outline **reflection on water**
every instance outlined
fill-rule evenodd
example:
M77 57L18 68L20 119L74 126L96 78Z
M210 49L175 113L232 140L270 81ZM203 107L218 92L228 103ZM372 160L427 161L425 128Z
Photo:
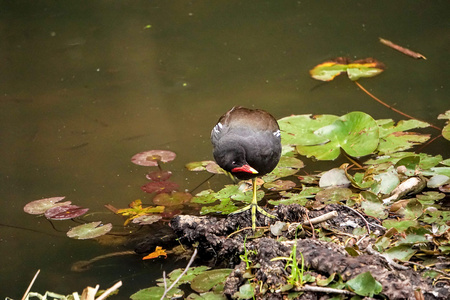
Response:
M189 173L182 168L186 162L211 158L210 129L220 115L235 104L266 109L277 117L305 113L330 113L339 115L358 110L367 112L376 118L402 118L371 100L343 77L324 85L309 78L308 70L319 62L332 57L345 56L355 59L373 56L387 65L387 71L378 77L360 81L366 88L384 100L409 114L437 124L436 116L448 109L447 84L448 11L449 1L418 2L392 1L363 2L243 1L196 2L137 1L43 2L5 2L0 13L2 70L0 74L0 119L2 127L0 134L0 179L1 223L36 230L40 232L0 226L0 250L3 266L0 272L2 296L21 297L37 268L42 272L32 290L68 293L98 283L105 288L120 279L124 281L123 297L147 286L164 271L173 268L172 259L142 262L138 256L116 257L83 273L70 272L70 267L74 262L110 252L128 250L123 246L104 246L92 241L74 241L55 230L45 221L23 213L22 208L29 201L46 197L64 195L69 200L103 213L106 203L122 208L135 199L150 200L139 188L144 182L147 169L130 164L131 155L149 149L170 149L178 154L177 160L170 165L175 180L184 189L192 188L204 180L207 175ZM428 61L414 60L378 43L379 35L424 54ZM434 154L449 148L447 143L428 148ZM226 179L214 178L209 184L220 186ZM308 170L316 170L317 166L308 162ZM64 231L68 223L56 223ZM123 220L115 219L117 226Z

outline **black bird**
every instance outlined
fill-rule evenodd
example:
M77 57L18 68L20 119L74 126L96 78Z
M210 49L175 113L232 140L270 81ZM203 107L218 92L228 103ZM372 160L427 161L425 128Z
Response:
M257 205L256 190L256 177L265 175L273 170L279 162L281 154L281 142L279 126L276 120L272 115L265 111L257 109L253 110L239 106L235 106L221 117L211 132L211 140L214 148L213 153L214 158L219 166L239 179L243 180L252 179L253 189L253 196L251 204L233 213L239 213L246 210L251 209L252 217L252 229L255 230L256 226L256 210L269 217L275 218Z

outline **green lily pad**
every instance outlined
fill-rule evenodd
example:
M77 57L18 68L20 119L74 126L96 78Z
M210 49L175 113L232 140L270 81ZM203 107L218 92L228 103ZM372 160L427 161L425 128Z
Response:
M374 119L368 114L361 112L351 112L334 121L331 125L328 125L317 130L314 133L327 139L327 142L319 145L305 146L297 146L297 151L302 155L309 157L313 156L319 160L334 160L339 156L341 147L348 155L355 157L364 156L373 153L376 149L379 143L378 132L378 127Z
M231 273L233 269L217 269L213 270L206 271L200 274L193 279L191 283L191 287L195 292L201 293L208 292L216 286L224 283L226 279Z
M268 200L268 204L269 203L273 205L280 205L299 204L303 206L306 205L306 204L309 200L314 198L316 193L322 190L321 188L317 187L305 187L303 186L301 191L300 193L288 192L279 192L283 199L277 200Z
M206 166L211 163L215 163L213 161L209 160L205 161L191 162L185 165L186 168L190 171L202 171L206 170Z
M215 192L211 189L207 189L209 190L205 190L195 195L191 200L192 203L208 204L217 201L217 199L215 196Z
M103 235L109 232L112 228L112 224L110 223L99 226L101 223L101 221L96 221L98 222L93 222L81 225L78 226L71 229L67 232L67 236L74 239L89 239L98 237Z
M384 71L385 68L383 64L372 58L368 58L351 62L350 59L343 57L338 57L338 58L322 63L314 67L310 72L311 77L317 80L326 81L330 81L342 73L346 72L350 80L354 81L359 79L362 77L372 77L377 75Z
M71 204L71 202L70 201L59 203L57 203L61 201L66 198L65 197L65 196L61 197L54 197L37 200L27 203L24 207L24 211L29 214L38 215L43 214L49 209L56 206L66 206Z
M266 182L270 182L276 180L277 178L281 178L291 176L297 173L300 169L304 167L304 163L301 160L294 157L282 156L278 164L274 170L270 173L262 177L262 179Z
M326 205L332 203L336 203L342 201L347 200L351 197L352 193L351 189L345 188L334 187L332 188L324 189L316 194L315 199L316 200L313 204L314 209L319 209L324 207Z
M164 287L163 287L155 286L157 287L152 287L140 290L129 297L133 300L160 300L163 295L165 291ZM168 299L177 296L177 298L181 298L184 294L184 292L178 288L173 288L166 295Z
M285 145L315 145L326 142L326 138L314 134L315 131L320 128L333 123L338 117L334 115L294 115L278 120L281 132L282 144Z

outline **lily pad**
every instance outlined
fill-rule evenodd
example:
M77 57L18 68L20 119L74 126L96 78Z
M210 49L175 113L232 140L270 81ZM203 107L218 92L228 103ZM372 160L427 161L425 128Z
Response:
M293 188L297 185L292 181L288 180L275 180L277 181L265 183L264 186L267 189L273 191L279 191L288 190Z
M44 214L47 219L56 220L63 220L72 219L80 216L86 213L89 209L74 205L67 205L63 206L56 206L49 209Z
M344 170L339 168L334 168L322 174L322 175L319 182L319 186L323 188L334 186L341 187L346 187L350 185L350 180L348 179Z
M383 64L372 58L368 58L351 62L350 59L343 57L338 57L338 58L322 63L316 66L311 70L310 69L310 74L314 79L324 81L330 81L342 73L346 72L350 80L354 81L359 79L362 77L372 77L377 75L384 71L385 67Z
M167 181L152 181L154 182L150 182L140 188L147 193L169 193L178 189L179 185L173 182Z
M318 145L306 146L297 146L297 151L302 155L309 157L313 156L319 160L334 160L339 156L341 147L348 155L355 157L365 156L374 152L378 146L379 140L379 136L378 127L374 119L368 114L361 112L351 112L339 118L331 124L316 130L314 133L319 136L326 138L327 142Z
M157 222L162 219L162 216L160 215L152 214L154 215L150 215L146 214L148 215L142 215L138 217L132 219L132 223L133 223L141 225L149 225Z
M155 171L151 172L146 175L146 178L153 181L165 181L169 179L171 177L172 173L171 171L163 170L158 170L160 171Z
M189 193L183 192L174 192L170 194L166 193L161 193L157 195L153 198L153 203L157 205L168 206L174 206L182 204L190 201L192 197L193 196Z
M283 118L278 121L281 131L282 145L301 145L306 146L311 145L315 145L326 142L326 138L313 134L318 129L331 124L338 119L338 116L332 115L309 115L296 115Z
M158 161L165 162L169 162L174 160L176 156L174 152L166 150L149 150L151 151L147 151L139 153L135 155L131 158L131 161L135 164L143 166L158 166Z
M37 200L30 202L24 206L24 211L29 214L38 215L43 214L49 209L56 206L66 206L71 204L71 202L69 201L58 203L58 202L64 200L65 196L61 197L54 197Z
M98 237L103 235L109 232L112 228L112 224L110 223L102 225L100 225L102 221L96 221L98 222L93 222L81 225L78 226L71 229L67 232L67 236L74 239L89 239Z
M217 269L213 270L206 271L200 274L193 279L191 283L191 287L195 292L201 293L208 292L216 286L224 283L226 279L231 273L232 269Z
M202 171L206 170L206 166L211 163L215 163L213 161L207 160L209 161L204 161L192 162L185 165L186 168L190 171Z

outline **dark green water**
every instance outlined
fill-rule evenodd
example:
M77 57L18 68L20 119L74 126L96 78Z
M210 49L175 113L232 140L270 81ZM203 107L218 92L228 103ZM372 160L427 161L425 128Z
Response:
M449 40L449 1L231 1L1 1L0 20L0 126L0 223L34 229L41 233L0 226L0 296L21 297L36 270L42 270L33 290L43 293L47 290L65 294L99 283L105 289L120 279L125 283L118 298L124 299L137 290L147 287L166 270L173 268L173 259L143 262L137 257L112 258L83 273L70 272L71 263L124 248L103 246L91 241L75 241L56 231L43 219L24 214L22 207L30 201L51 196L66 196L68 200L97 212L105 212L103 205L108 203L121 208L137 198L151 199L138 188L147 181L144 177L148 169L130 164L131 156L146 149L170 149L178 154L177 160L166 167L174 172L174 180L184 189L191 189L208 176L186 172L183 166L188 162L212 158L209 133L219 116L234 105L263 108L278 118L293 114L344 114L351 111L364 111L376 118L404 119L376 103L343 76L330 83L323 84L310 78L307 70L326 59L341 56L357 59L373 57L385 63L388 69L378 77L359 81L380 98L406 113L442 126L435 117L450 108L448 96ZM378 37L383 37L424 54L428 60L415 60L378 43ZM449 158L449 142L441 140L427 149L431 153ZM226 181L216 177L210 184L218 186ZM71 223L56 223L63 231ZM311 170L319 169L309 162L307 168ZM328 167L337 166L338 162L329 162Z

